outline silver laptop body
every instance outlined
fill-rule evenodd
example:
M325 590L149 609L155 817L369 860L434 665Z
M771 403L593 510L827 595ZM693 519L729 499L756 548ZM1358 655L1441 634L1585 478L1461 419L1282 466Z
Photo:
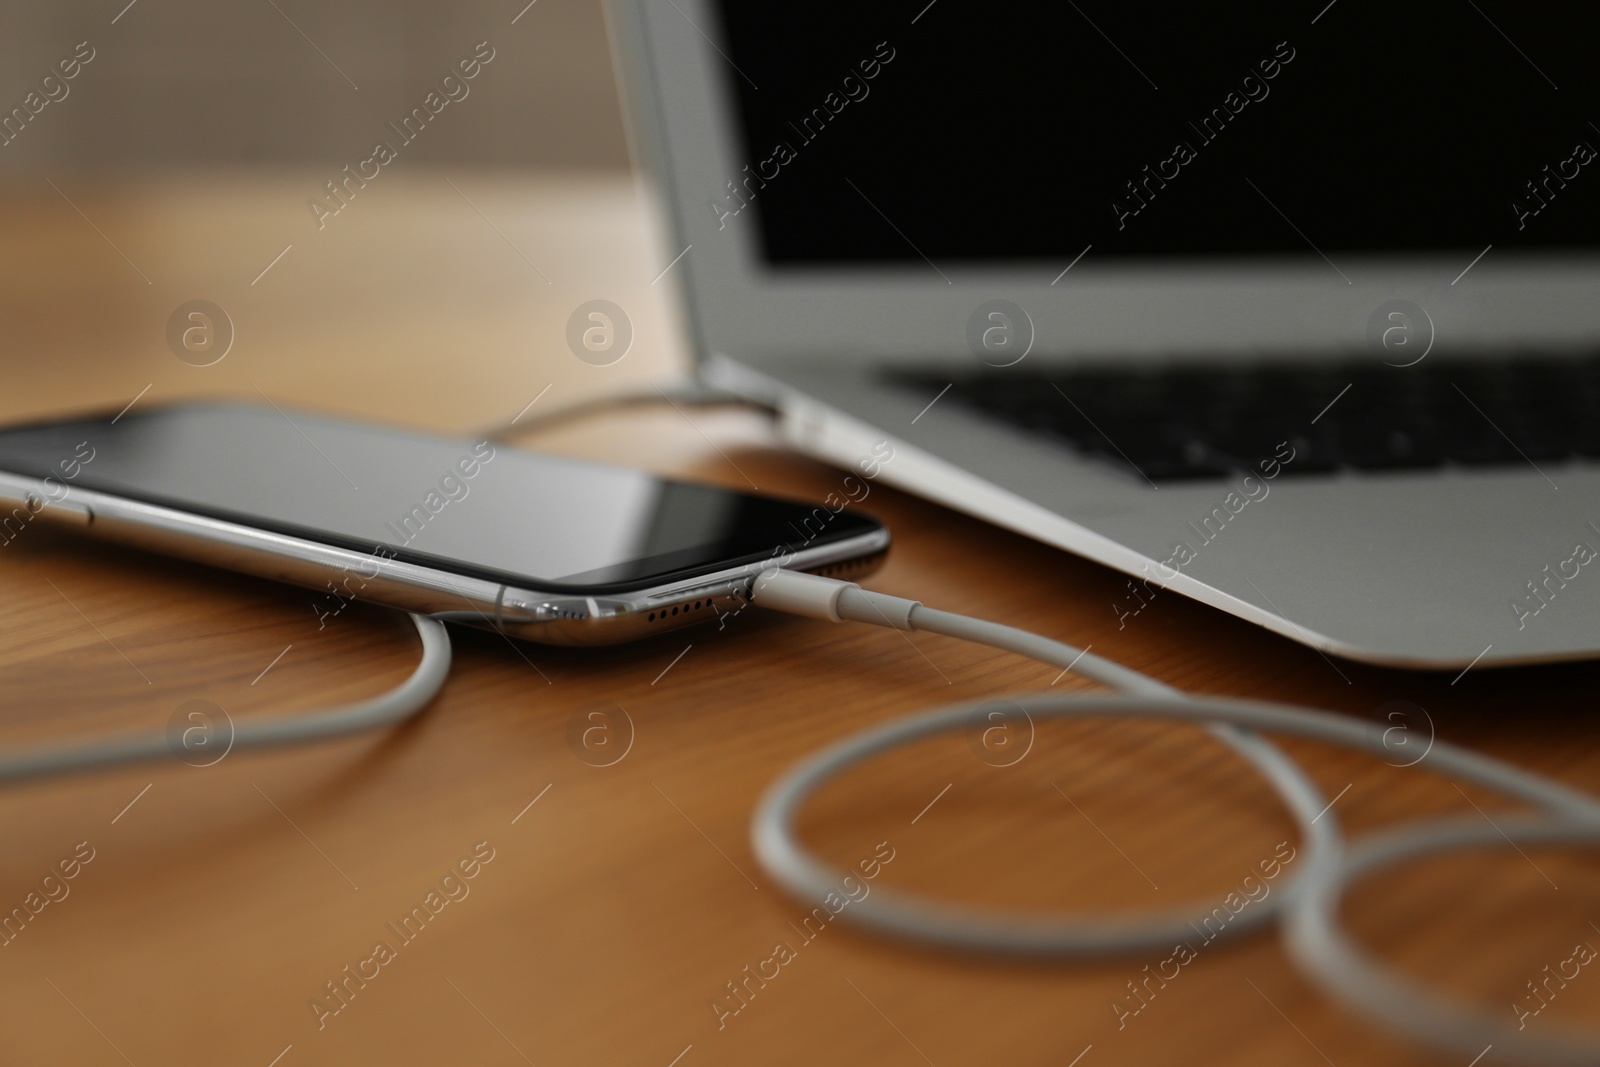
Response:
M975 261L932 254L776 271L764 258L760 213L791 164L740 146L738 82L759 93L712 0L617 0L609 11L634 137L663 200L680 257L669 276L682 290L703 378L777 407L784 436L798 450L849 467L886 439L894 450L879 479L1126 573L1125 593L1104 606L1108 631L1132 627L1161 597L1188 596L1336 656L1391 666L1447 669L1590 658L1600 646L1600 501L1600 465L1581 457L1414 469L1296 472L1291 440L1268 443L1258 462L1215 478L1153 479L1113 455L1088 455L969 404L941 384L1025 370L1043 388L1090 367L1227 370L1234 364L1345 368L1353 354L1400 375L1415 361L1471 360L1526 350L1581 356L1600 348L1600 259L1590 247L1553 252L1503 247L1447 252L1369 250L1328 256L1281 206L1293 177L1269 172L1241 176L1303 242L1293 254L1175 259L1100 256L1094 248L1062 247L1058 256ZM831 30L860 61L816 89L820 118L841 125L891 98L934 19L973 19L972 11L915 2L888 31L841 21ZM1276 72L1279 88L1315 60L1319 36L1351 8L1297 13L1247 42L1261 57L1254 84L1261 85L1280 38L1296 57ZM1119 93L1142 91L1139 45L1084 8L1083 39L1133 70L1093 106L1115 108ZM866 220L918 247L872 194L882 183L870 167L851 180ZM1337 382L1291 415L1310 432L1353 399ZM1031 149L1011 125L996 133L1000 166L1028 167ZM972 190L1000 225L1027 226L1028 206ZM1499 77L1537 79L1528 58L1505 46ZM1565 196L1600 195L1600 173L1573 178ZM830 134L818 123L795 129L791 153ZM1110 214L1132 212L1139 186L1105 200ZM1395 130L1374 129L1376 152L1411 121L1397 105ZM1026 120L1038 137L1054 136L1048 114ZM1456 389L1488 421L1489 400ZM942 137L937 118L926 118L926 138Z

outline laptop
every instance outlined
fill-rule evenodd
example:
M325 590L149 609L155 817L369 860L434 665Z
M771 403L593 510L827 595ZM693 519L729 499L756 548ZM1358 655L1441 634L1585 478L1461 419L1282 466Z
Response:
M846 467L886 440L895 450L880 479L1125 573L1124 593L1105 605L1107 627L1125 630L1160 599L1188 596L1334 656L1398 667L1450 669L1594 658L1600 651L1600 133L1593 12L1425 0L1398 8L1366 0L1147 7L1081 0L1060 5L949 0L786 6L695 0L616 0L609 11L634 139L664 202L701 377L776 408L787 442Z

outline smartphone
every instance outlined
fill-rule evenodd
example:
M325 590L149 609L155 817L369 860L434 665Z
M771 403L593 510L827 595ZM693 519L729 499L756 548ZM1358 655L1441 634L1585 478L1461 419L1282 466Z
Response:
M545 455L482 440L452 439L279 408L230 403L189 403L118 415L55 421L0 430L0 552L39 522L71 524L94 536L313 589L308 609L324 627L355 598L499 631L519 638L557 645L608 645L742 611L754 576L773 565L840 576L867 572L879 563L890 545L887 529L847 505L862 500L887 453L866 458L820 506L663 479L635 470Z

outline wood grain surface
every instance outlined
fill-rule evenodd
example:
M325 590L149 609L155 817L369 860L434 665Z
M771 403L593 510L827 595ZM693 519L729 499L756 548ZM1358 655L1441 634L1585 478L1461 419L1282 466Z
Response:
M0 947L0 1062L24 1064L625 1064L658 1067L724 1064L1449 1064L1350 1015L1297 976L1274 933L1203 945L1175 979L1130 993L1168 953L1073 964L1027 964L949 955L816 923L761 874L746 840L751 809L771 779L801 756L860 727L941 703L1052 686L1056 670L929 635L837 627L748 611L728 621L607 650L557 650L458 631L453 675L438 702L413 723L384 734L195 767L172 762L0 790L0 912L54 895ZM257 398L462 433L509 421L548 385L532 412L674 376L686 367L663 267L673 258L631 184L605 175L531 178L417 172L388 175L319 232L303 207L317 176L198 175L113 183L20 183L0 199L1 415L8 419L204 394ZM802 820L807 841L843 866L868 861L879 885L1017 908L1122 911L1220 899L1295 839L1288 819L1247 766L1193 728L1098 721L1040 726L1024 759L996 768L955 734L862 767L823 791ZM0 745L163 726L189 701L208 701L236 721L376 693L407 674L418 644L402 616L359 604L319 629L306 592L119 549L36 525L0 549ZM875 588L1056 635L1192 691L1279 699L1385 721L1394 700L1424 708L1438 734L1581 786L1600 788L1595 666L1407 674L1339 662L1171 594L1119 628L1109 607L1124 585L1114 573L879 485L865 502L896 538ZM1600 862L1584 852L1511 848L1420 863L1353 893L1346 916L1363 943L1409 973L1515 1020L1513 1007L1581 942L1600 943ZM783 451L756 413L635 410L523 435L522 444L821 502L843 473ZM1352 833L1427 813L1509 810L1501 797L1313 743L1284 742L1326 790ZM608 369L581 364L562 340L571 309L593 297L617 301L636 323L634 350ZM194 297L217 301L235 322L236 347L215 367L193 368L165 348L166 317ZM1528 1025L1600 1021L1600 978L1583 970ZM600 722L610 749L573 740ZM1424 744L1430 727L1412 714L1410 743ZM1055 689L1090 689L1070 674Z

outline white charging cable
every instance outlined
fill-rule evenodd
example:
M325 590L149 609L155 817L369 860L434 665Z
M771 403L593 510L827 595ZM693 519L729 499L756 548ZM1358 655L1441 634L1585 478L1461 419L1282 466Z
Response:
M452 661L451 642L443 623L425 615L410 615L422 641L422 657L410 676L400 685L376 697L361 702L310 712L242 722L232 729L223 752L326 740L398 723L426 707L443 687ZM35 778L159 759L197 755L184 731L105 737L77 743L37 747L0 754L0 784ZM205 744L217 745L220 739L207 736Z
M1342 931L1338 911L1343 889L1359 876L1448 849L1502 847L1508 842L1600 846L1600 799L1511 765L1437 739L1417 765L1533 804L1538 813L1493 824L1446 819L1420 821L1358 841L1348 850L1319 789L1290 757L1255 731L1265 730L1337 744L1381 756L1392 755L1380 725L1291 705L1229 698L1191 698L1126 667L1054 640L1003 625L924 607L918 602L868 591L848 582L775 569L754 582L752 601L762 607L830 621L853 621L960 638L1074 670L1123 694L1083 697L1051 692L1006 696L1005 701L1031 717L1141 717L1201 723L1255 765L1279 794L1300 827L1307 858L1283 893L1262 899L1260 910L1240 912L1227 929L1243 929L1281 918L1290 957L1310 979L1343 1003L1414 1039L1472 1057L1492 1043L1501 1062L1592 1066L1600 1061L1600 1036L1550 1024L1534 1034L1423 988L1362 952ZM879 889L839 915L876 931L960 949L1032 956L1088 956L1168 948L1187 937L1210 908L1198 907L1136 919L1074 915L1048 919L943 904L903 892ZM869 728L803 760L772 784L754 814L751 831L756 859L776 882L800 899L817 904L839 889L847 874L813 854L798 839L795 820L814 791L851 766L927 737L980 725L996 706L993 700L954 705Z
M1281 919L1290 957L1309 978L1344 1004L1413 1039L1472 1057L1493 1044L1503 1062L1589 1067L1600 1061L1600 1037L1553 1023L1528 1032L1423 987L1370 957L1344 933L1337 912L1346 886L1379 870L1449 850L1528 844L1600 845L1600 799L1498 760L1436 739L1416 765L1526 801L1537 813L1491 823L1451 818L1416 821L1359 840L1348 849L1320 789L1288 755L1257 732L1264 730L1328 742L1382 756L1391 754L1381 725L1290 705L1230 698L1194 698L1111 661L1034 633L937 609L821 576L780 570L765 572L754 582L753 601L762 607L835 622L853 621L968 640L1069 669L1122 693L1083 697L1051 692L1007 696L1006 702L1032 718L1138 717L1195 722L1250 761L1282 798L1301 833L1305 858L1281 892L1233 918L1229 934ZM913 894L880 888L840 916L880 932L964 950L1031 956L1083 957L1169 948L1187 937L1212 910L1198 905L1131 919L1078 914L1046 919L939 903ZM802 900L822 904L848 874L808 851L795 833L799 811L817 788L858 762L931 736L983 724L994 701L964 703L874 726L810 756L774 782L754 813L751 833L756 859L775 881ZM242 723L232 731L230 751L329 739L401 722L429 704L445 682L451 662L450 638L440 620L413 614L423 656L407 681L376 698L326 710ZM182 737L151 733L0 753L0 783L184 755Z

